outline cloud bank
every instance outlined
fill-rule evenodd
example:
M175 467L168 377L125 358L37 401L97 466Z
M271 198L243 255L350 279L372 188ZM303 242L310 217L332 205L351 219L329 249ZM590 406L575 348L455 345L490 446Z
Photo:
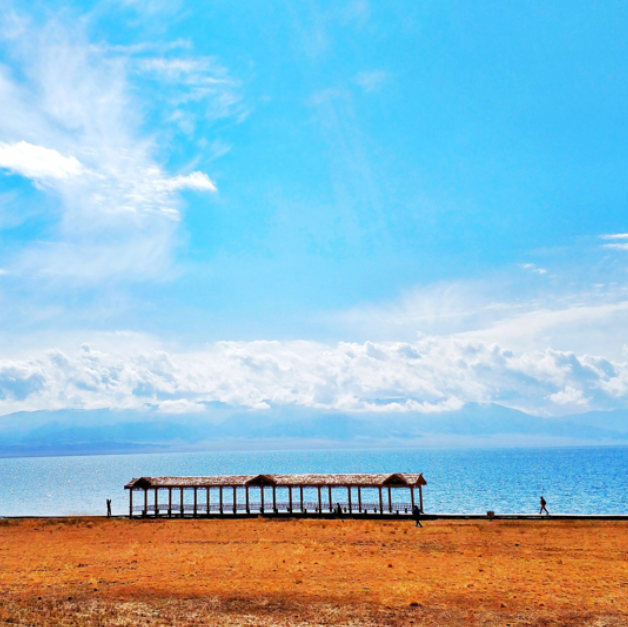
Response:
M549 416L628 406L628 363L550 349L517 354L493 344L459 339L427 337L414 343L392 342L339 343L332 345L310 342L220 342L196 352L136 351L130 354L100 352L85 345L75 354L52 350L17 359L0 361L0 413L5 414L21 410L52 409L130 409L155 408L168 413L203 411L206 403L215 402L255 409L273 405L294 406L350 412L441 412L458 409L468 402L495 403L539 415Z

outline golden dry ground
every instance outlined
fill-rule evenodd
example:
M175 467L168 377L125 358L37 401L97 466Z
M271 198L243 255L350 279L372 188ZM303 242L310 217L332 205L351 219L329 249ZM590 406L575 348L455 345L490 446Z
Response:
M59 520L0 521L0 622L33 625L291 625L628 625L628 523L607 521L428 521L418 530L411 521L345 521L260 519L237 520L114 520L80 518Z

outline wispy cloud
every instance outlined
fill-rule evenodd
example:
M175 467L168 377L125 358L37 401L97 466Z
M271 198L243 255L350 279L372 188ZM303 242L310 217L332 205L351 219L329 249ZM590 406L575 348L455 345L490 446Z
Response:
M389 74L380 70L376 70L372 71L363 71L357 74L354 81L366 92L373 92L379 90L390 78Z
M0 168L41 184L60 200L60 218L50 240L31 244L8 266L23 276L34 274L88 280L120 276L127 279L163 276L171 264L172 251L178 240L177 223L181 207L180 191L216 192L216 185L204 171L169 175L157 161L157 149L152 138L141 132L140 104L131 94L127 60L94 49L81 31L69 30L56 21L39 28L24 19L14 16L14 26L5 37L5 43L11 50L20 78L0 64Z
M536 274L542 275L547 274L547 270L532 263L527 263L525 264L521 264L521 268L522 268Z
M588 277L585 269L566 276L544 275L540 282L535 273L500 274L483 280L446 282L413 289L388 302L353 308L325 319L336 331L350 337L409 341L421 334L498 344L520 352L545 349L549 347L621 359L625 358L623 346L628 346L628 288L623 267L610 264L596 269L593 262Z
M251 111L244 101L240 82L231 76L226 68L215 59L207 57L161 57L143 57L136 59L135 64L138 71L148 76L152 76L161 82L161 91L175 108L190 102L203 103L205 107L204 116L211 120L221 119L231 117L241 123Z

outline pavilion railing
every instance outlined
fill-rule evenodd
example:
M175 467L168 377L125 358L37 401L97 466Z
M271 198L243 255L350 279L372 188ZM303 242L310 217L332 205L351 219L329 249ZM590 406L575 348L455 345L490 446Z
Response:
M366 514L371 513L378 514L410 514L412 510L412 503L403 502L383 503L381 509L379 503L372 503L362 502L361 507L354 501L350 507L348 502L339 501L333 502L331 509L328 502L323 502L320 510L318 502L314 501L302 502L296 501L291 504L287 502L277 502L274 508L272 502L265 502L263 508L261 502L250 502L248 508L246 503L238 502L234 506L233 502L223 502L222 509L219 503L210 502L208 511L207 502L197 502L196 506L192 503L187 502L183 503L183 514L190 513L199 516L213 512L226 514L241 513L332 513L336 511L339 504L343 514ZM150 514L155 515L182 514L181 503L173 501L171 505L163 503L134 504L132 511L146 515Z

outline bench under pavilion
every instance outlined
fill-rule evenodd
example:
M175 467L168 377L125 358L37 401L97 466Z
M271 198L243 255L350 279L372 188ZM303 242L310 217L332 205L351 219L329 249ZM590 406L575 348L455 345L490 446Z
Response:
M427 484L422 474L406 473L380 474L284 474L228 475L184 477L142 477L132 479L125 487L129 492L129 516L190 516L282 514L316 515L341 514L409 515L416 504L423 511L422 487Z

